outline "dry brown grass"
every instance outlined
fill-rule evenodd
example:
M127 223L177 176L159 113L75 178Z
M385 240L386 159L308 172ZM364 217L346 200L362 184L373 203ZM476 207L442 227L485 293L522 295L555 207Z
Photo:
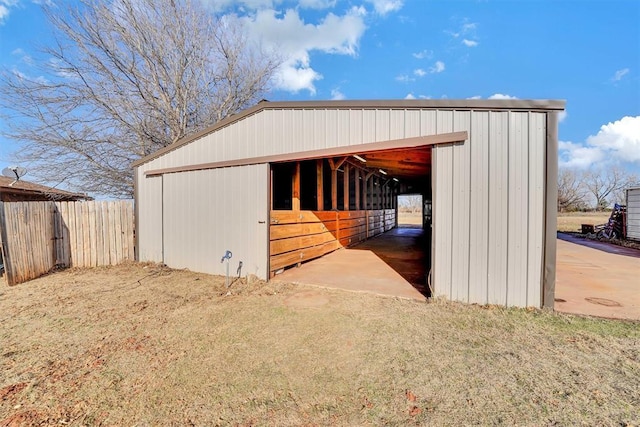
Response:
M569 212L565 213L558 213L557 221L558 221L557 230L563 232L581 232L581 224L587 224L596 225L605 224L608 220L610 216L611 212Z
M638 425L640 401L640 323L581 318L537 311L466 306L438 301L427 303L287 285L235 282L228 296L221 277L135 264L118 267L64 271L12 288L0 286L0 425L78 425L468 425ZM287 304L303 290L318 303L315 307Z
M423 218L421 212L415 213L406 212L398 211L398 224L403 225L423 225Z

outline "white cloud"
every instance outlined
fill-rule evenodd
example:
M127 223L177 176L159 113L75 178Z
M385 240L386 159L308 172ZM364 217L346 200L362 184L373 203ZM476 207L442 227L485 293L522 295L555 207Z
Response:
M468 97L467 99L471 100L478 99L482 99L482 97L478 95L476 96Z
M558 119L559 123L565 122L563 121L567 118L568 112L567 114L566 110L561 110L558 115Z
M625 68L623 69L617 70L611 80L614 82L620 81L621 79L629 73L630 69L629 68Z
M403 5L403 0L366 0L372 4L376 13L382 16L384 16L391 12L397 11L401 9Z
M463 18L458 31L453 31L449 30L445 32L455 39L462 38L461 43L468 47L474 47L478 45L477 36L477 30L478 24L473 22L469 22L469 18Z
M415 81L415 79L407 75L399 75L394 79L401 82L410 82Z
M591 146L598 147L613 154L623 160L631 162L640 162L640 116L631 117L627 116L619 120L602 126L597 135L588 137L586 143Z
M332 100L342 100L346 99L345 95L338 89L332 89L331 92Z
M7 18L10 13L10 8L15 7L19 2L19 0L0 0L0 25L1 25L5 22Z
M227 10L233 6L237 6L240 10L251 9L249 10L272 9L274 6L274 0L200 0L205 6L217 12ZM276 0L276 2L280 2Z
M431 96L421 95L416 96L412 93L409 93L403 98L408 100L423 99L431 99Z
M473 23L465 22L462 26L462 33L468 33L475 30L477 27L477 23Z
M284 57L284 62L276 74L274 81L276 88L288 91L295 92L306 90L312 94L316 92L314 82L322 78L322 75L313 69L310 62L310 52L315 50L330 54L336 54L353 56L357 54L360 39L366 30L364 19L366 12L363 7L353 7L340 17L330 12L316 24L308 23L301 18L297 10L291 9L286 10L282 15L271 9L259 10L254 16L243 18L251 34L265 45L277 52Z
M19 56L21 61L28 65L33 65L34 63L33 58L22 49L20 48L16 48L10 53L15 56Z
M436 61L436 62L433 67L430 67L429 72L433 74L442 72L445 70L445 66L444 62L440 61Z
M493 99L504 100L513 99L511 100L518 99L517 97L506 94L497 93L488 97L488 99Z
M595 163L600 162L603 158L603 152L595 147L586 147L580 144L566 141L559 141L559 165L563 167L572 168L584 169Z
M580 168L586 168L598 163L605 161L621 163L634 163L640 165L640 116L631 117L627 116L619 120L602 126L596 135L589 136L583 144L559 141L559 162L561 166Z
M325 9L334 7L336 4L336 0L299 0L298 4L301 8L318 9Z
M429 74L435 74L443 72L445 70L445 66L444 62L440 61L436 61L435 65L426 70L420 68L413 70L411 75L404 74L398 75L395 79L396 81L405 82L411 82L416 81L416 77L421 78Z
M423 50L423 51L412 53L412 56L418 59L432 58L431 57L433 56L433 51L427 50Z

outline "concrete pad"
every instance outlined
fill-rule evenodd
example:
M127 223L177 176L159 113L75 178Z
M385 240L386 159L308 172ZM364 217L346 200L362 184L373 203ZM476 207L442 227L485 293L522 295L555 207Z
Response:
M381 295L399 297L423 301L427 299L398 273L388 265L372 251L359 249L339 249L321 258L305 263L299 267L289 269L271 279L273 281L319 286L323 287L371 293Z
M565 235L560 235L557 244L557 261L555 303L555 310L567 313L622 319L640 320L640 251L626 248L610 247L615 245L599 242L584 242L590 246L581 245L579 241L564 241Z

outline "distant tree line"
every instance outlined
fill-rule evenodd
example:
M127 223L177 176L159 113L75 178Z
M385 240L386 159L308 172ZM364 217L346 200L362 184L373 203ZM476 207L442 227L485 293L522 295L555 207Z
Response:
M398 198L398 207L401 212L411 213L415 213L422 212L422 195L405 195Z
M615 203L625 204L625 189L638 182L638 176L626 172L616 166L608 168L601 168L583 171L567 168L560 168L558 175L558 211L604 210L610 207Z

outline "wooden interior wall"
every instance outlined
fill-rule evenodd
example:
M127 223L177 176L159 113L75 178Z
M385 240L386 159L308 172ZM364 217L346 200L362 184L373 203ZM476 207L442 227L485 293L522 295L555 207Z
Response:
M270 271L271 275L280 270L324 255L342 247L348 247L390 230L396 226L396 209L383 209L381 210L334 211L271 211L270 220Z

